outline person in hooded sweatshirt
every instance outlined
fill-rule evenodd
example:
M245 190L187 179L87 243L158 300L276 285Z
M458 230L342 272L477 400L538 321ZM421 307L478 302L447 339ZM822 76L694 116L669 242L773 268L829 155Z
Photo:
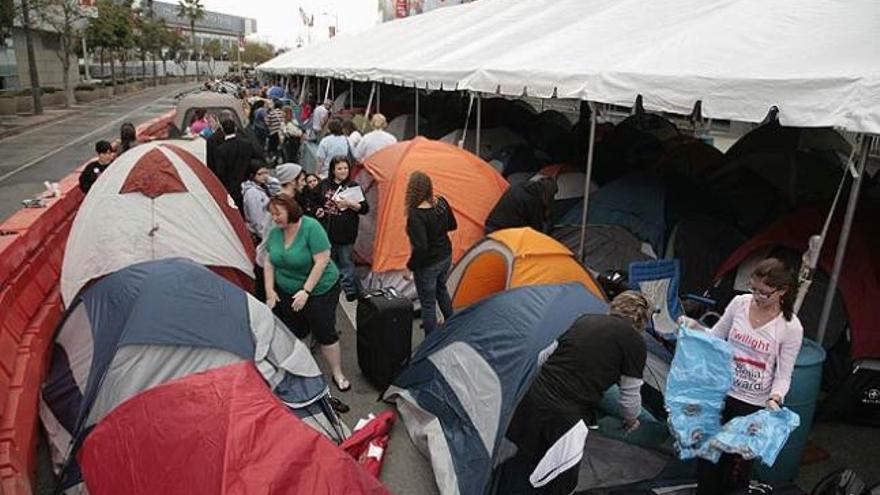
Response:
M336 156L331 159L329 167L330 176L320 184L320 195L323 204L315 213L327 232L331 245L331 258L338 267L342 275L342 287L348 301L355 301L360 295L362 290L355 272L355 265L352 259L353 249L358 233L359 217L369 212L369 205L365 199L360 202L339 198L338 194L346 189L359 186L351 180L350 173L351 168L347 156Z
M248 171L248 179L241 184L244 208L243 212L246 225L256 245L260 243L264 234L264 229L271 221L271 217L267 209L270 197L268 187L269 171L265 163L260 160L253 160Z
M426 335L434 331L438 325L436 310L438 304L445 320L454 314L451 299L446 283L452 260L452 248L448 233L457 229L457 223L451 207L444 197L435 197L431 180L427 174L417 171L410 175L405 198L407 213L406 231L411 244L411 255L407 265L415 284L421 305L423 327Z
M485 233L488 234L497 230L508 228L529 227L539 232L545 232L548 227L553 200L558 190L555 178L543 177L539 179L513 185L504 193L490 213L485 223Z

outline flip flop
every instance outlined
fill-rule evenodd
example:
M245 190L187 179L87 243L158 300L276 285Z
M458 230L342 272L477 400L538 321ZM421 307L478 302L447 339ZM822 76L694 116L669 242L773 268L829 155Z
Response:
M334 377L333 376L332 380L337 389L341 392L345 392L351 389L351 385L350 381L345 378L344 377L341 381Z

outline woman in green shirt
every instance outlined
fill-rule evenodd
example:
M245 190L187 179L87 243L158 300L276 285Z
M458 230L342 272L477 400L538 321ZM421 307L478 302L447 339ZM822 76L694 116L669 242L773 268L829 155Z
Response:
M321 350L331 369L333 382L340 391L350 390L350 383L342 372L339 339L335 327L337 306L340 293L339 271L330 258L331 245L325 231L317 220L303 215L302 209L295 199L277 197L269 201L268 208L275 225L268 234L266 245L268 254L265 264L265 286L268 305L299 339L305 338L310 331L321 345Z

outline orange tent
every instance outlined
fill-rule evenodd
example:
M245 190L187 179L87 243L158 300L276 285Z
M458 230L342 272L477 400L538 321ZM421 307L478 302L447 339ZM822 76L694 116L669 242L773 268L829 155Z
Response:
M470 249L453 269L448 280L448 287L453 300L453 307L457 310L498 292L521 286L577 282L582 284L604 302L604 293L588 271L579 263L565 246L548 236L527 227L495 231Z
M401 142L378 151L367 158L365 166L378 185L378 218L372 256L373 261L372 272L378 273L404 269L410 254L410 245L406 234L405 197L408 180L413 171L422 171L431 177L435 194L446 198L453 210L458 223L458 229L450 234L453 248L453 261L457 260L483 236L485 219L509 185L494 168L474 154L447 143L417 137L413 140Z

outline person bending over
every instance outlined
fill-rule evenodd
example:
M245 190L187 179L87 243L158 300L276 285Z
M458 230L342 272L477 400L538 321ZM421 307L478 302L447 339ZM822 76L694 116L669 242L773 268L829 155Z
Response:
M558 340L558 347L548 359L515 411L506 436L516 447L516 453L499 467L495 480L499 487L496 493L512 494L571 494L577 486L580 458L583 454L588 427L606 390L616 383L620 390L620 405L625 429L629 432L639 427L638 416L641 410L640 390L647 353L643 332L653 312L651 305L642 294L634 291L626 291L613 298L608 315L583 315Z

